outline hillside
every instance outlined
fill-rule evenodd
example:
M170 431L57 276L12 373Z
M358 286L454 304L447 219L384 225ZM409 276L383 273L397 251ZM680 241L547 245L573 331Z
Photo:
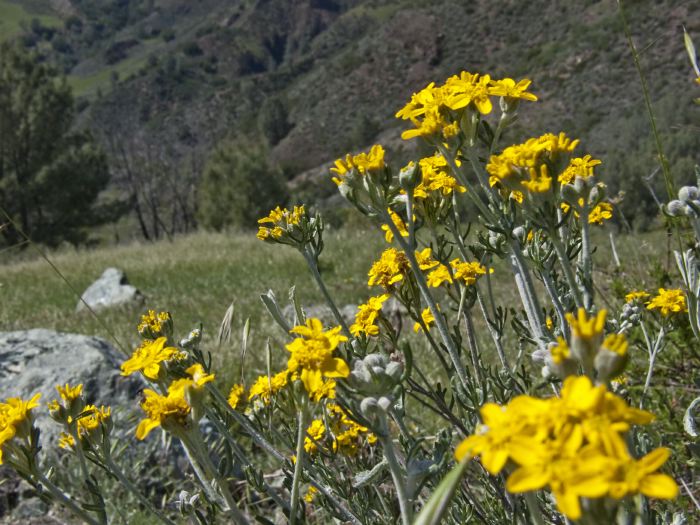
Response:
M291 179L305 172L293 187L299 196L312 197L332 193L332 184L313 175L324 164L350 150L364 147L381 138L400 159L409 157L414 146L397 139L402 127L392 116L414 92L433 80L439 81L461 70L489 72L494 76L530 77L540 102L523 108L520 128L510 137L559 130L581 137L586 148L602 159L613 191L625 188L630 199L623 208L630 219L656 209L639 179L654 172L654 155L640 86L615 1L557 2L534 1L466 2L443 0L428 3L411 0L268 0L223 2L215 0L159 0L34 2L63 20L62 28L46 27L42 19L28 27L23 41L63 68L81 101L81 121L105 140L128 140L171 166L196 157L190 170L195 181L210 149L225 137L259 136L261 119L272 121L271 156ZM700 34L700 16L692 1L640 1L627 9L676 179L690 179L700 143L696 109L690 101L697 93L682 43L682 25L692 34Z

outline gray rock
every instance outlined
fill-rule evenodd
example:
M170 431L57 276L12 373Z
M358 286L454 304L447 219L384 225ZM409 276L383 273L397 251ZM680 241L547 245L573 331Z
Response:
M117 268L107 268L100 277L100 278L91 284L82 295L82 301L79 301L76 307L77 312L83 311L87 308L83 302L84 301L94 310L98 310L115 306L129 304L142 304L144 301L144 295L137 289L128 283L125 273Z
M28 397L38 392L42 394L40 407L34 410L38 427L41 431L41 443L47 451L55 447L61 429L48 415L46 404L51 400L57 398L56 385L83 383L85 396L89 403L128 407L136 407L138 392L145 385L138 374L123 378L120 374L120 365L126 358L103 339L42 329L34 329L29 331L0 332L0 399L11 397Z

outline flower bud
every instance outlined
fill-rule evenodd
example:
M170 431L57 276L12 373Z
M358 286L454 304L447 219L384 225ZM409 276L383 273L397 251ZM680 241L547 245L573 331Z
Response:
M572 334L571 351L572 355L582 364L585 370L590 370L593 366L593 361L603 340L604 329L607 310L601 310L594 316L588 317L584 308L579 308L576 318L571 312L565 315L571 327Z
M376 398L372 397L366 397L361 401L360 406L360 411L363 416L368 419L372 420L376 414L378 403Z
M627 351L628 345L626 338L623 334L610 334L605 339L595 358L594 366L598 374L598 381L607 382L612 378L620 375L626 366L629 356Z
M671 200L666 206L666 211L669 215L674 217L687 215L689 210L687 205L679 200Z
M182 339L179 345L186 349L191 349L196 348L201 340L202 334L200 328L196 328L189 332L187 337Z
M399 173L399 183L402 189L404 189L408 194L412 194L413 189L418 185L421 180L421 172L419 164L411 161L408 165L401 169Z
M697 187L691 186L684 186L679 190L678 195L679 200L684 202L688 202L692 200L696 200L700 199L700 193Z

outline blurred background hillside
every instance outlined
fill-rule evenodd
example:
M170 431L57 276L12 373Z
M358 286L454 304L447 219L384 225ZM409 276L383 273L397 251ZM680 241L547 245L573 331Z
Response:
M550 131L581 137L585 150L603 160L602 171L613 195L624 192L616 221L643 230L658 211L650 188L665 196L639 82L615 1L534 1L303 0L0 0L0 99L5 95L4 143L0 149L0 199L31 237L50 245L165 238L199 229L249 228L273 205L303 201L327 210L330 223L340 224L346 217L327 174L328 164L342 155L382 142L397 166L418 154L413 143L399 138L403 125L393 116L414 91L463 70L532 80L539 102L522 106L520 124L505 139L506 143ZM693 76L683 45L683 26L699 41L700 11L695 1L640 0L628 3L626 10L647 79L663 143L677 184L692 180L700 142ZM20 98L11 94L12 79L22 77L27 87ZM22 242L7 226L3 230L5 245ZM35 165L21 168L12 159L31 157ZM22 124L30 111L43 116L37 123ZM56 120L46 106L66 108ZM33 179L40 172L37 183L23 185L18 174ZM25 101L14 113L8 109L16 99Z

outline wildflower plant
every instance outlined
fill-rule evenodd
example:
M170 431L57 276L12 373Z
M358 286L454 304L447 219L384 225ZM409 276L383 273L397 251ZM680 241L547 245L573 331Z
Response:
M298 250L335 318L330 323L308 316L293 293L294 320L289 320L271 291L261 297L285 340L267 342L267 370L226 385L203 348L201 326L178 341L176 324L167 312L148 311L136 327L142 341L121 364L122 375L139 374L147 384L138 403L141 415L128 438L114 431L121 423L111 409L86 398L81 385L63 384L47 409L64 431L57 446L80 467L87 491L70 494L47 477L31 412L40 406L38 400L9 399L0 406L0 459L87 523L107 523L105 482L96 472L101 468L160 523L176 523L175 510L196 523L269 521L276 508L290 523L339 521L356 524L393 523L602 523L661 522L658 500L674 500L680 491L667 466L672 453L644 433L656 424L656 415L645 409L657 357L687 314L697 336L700 281L696 249L677 255L684 289L629 290L621 305L599 296L593 265L593 228L604 227L615 212L600 171L604 164L566 132L545 133L513 145L501 145L522 104L538 102L531 81L464 72L416 92L395 115L408 125L401 138L421 141L431 154L397 169L381 145L336 160L329 175L343 197L372 222L388 246L367 263L366 288L353 321L343 318L320 271L324 226L322 216L303 205L275 209L259 220L258 239ZM117 442L152 442L160 438L176 441L185 453L195 493L183 491L166 506L151 498L115 457ZM642 387L632 392L616 386L640 346L648 351L648 371ZM667 208L669 216L699 217L698 189L686 189ZM496 298L493 279L512 283L518 301L502 305ZM283 482L272 484L273 470Z

